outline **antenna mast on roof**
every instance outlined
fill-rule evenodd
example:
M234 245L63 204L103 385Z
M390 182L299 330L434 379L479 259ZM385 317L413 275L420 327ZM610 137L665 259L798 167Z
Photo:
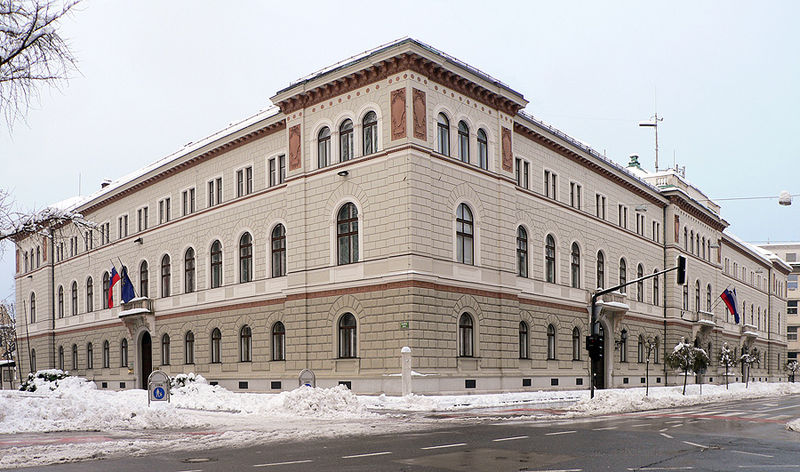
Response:
M651 118L652 121L643 121L639 122L639 127L653 127L655 130L655 171L658 172L659 171L658 156L658 122L663 121L663 117L659 117L657 111Z

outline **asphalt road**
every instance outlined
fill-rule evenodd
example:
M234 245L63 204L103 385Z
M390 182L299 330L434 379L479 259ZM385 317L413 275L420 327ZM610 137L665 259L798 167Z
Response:
M439 429L402 434L277 443L247 448L181 452L57 465L22 470L71 471L156 471L161 472L266 471L287 472L310 471L405 471L409 472L500 471L656 471L679 470L706 471L751 471L800 470L800 433L785 430L787 420L800 417L800 396L712 404L685 408L554 421L530 420L522 416L498 416L443 419Z

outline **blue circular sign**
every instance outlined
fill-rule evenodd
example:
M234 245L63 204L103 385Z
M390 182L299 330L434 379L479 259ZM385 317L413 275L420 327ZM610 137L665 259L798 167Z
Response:
M165 391L164 388L160 387L156 387L153 391L153 395L155 399L163 399L165 395Z

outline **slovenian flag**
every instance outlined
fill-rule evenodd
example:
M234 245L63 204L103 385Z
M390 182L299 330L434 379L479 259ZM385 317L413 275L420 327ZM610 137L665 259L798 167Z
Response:
M113 287L116 283L120 281L120 277L115 268L116 267L112 267L109 283L108 294L108 307L113 309Z
M736 294L735 289L731 290L725 289L720 297L727 307L730 313L732 313L734 317L735 323L738 324L740 319L737 309L737 305Z

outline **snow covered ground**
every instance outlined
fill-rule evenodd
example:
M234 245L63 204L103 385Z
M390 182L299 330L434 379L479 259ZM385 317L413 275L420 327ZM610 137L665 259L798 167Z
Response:
M731 384L728 390L723 386L705 385L701 396L697 385L689 386L685 397L680 386L651 388L649 396L640 388L599 390L591 400L587 390L435 396L411 395L405 397L357 396L343 386L327 389L302 388L277 394L235 393L201 380L173 390L172 402L148 404L145 390L110 391L97 389L94 383L74 376L53 383L38 379L36 392L0 391L0 468L72 461L123 454L140 454L171 450L195 450L216 447L239 447L251 444L318 437L389 433L423 428L440 419L432 419L416 413L447 412L468 412L489 415L510 411L541 415L557 407L559 417L580 417L692 405L720 401L800 393L800 384L772 383ZM41 440L43 432L62 432L59 442ZM800 432L800 418L788 424L787 428Z

